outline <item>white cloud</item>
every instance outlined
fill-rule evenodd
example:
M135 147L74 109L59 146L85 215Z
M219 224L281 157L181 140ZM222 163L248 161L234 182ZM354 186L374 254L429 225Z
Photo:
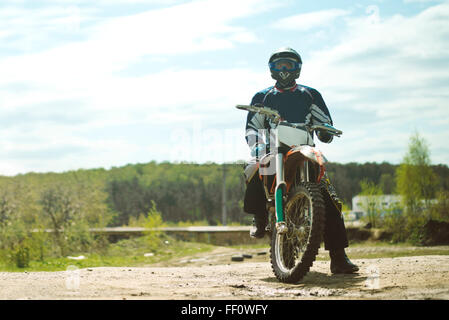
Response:
M279 29L295 30L302 31L308 30L314 28L326 26L330 25L339 17L345 16L349 14L349 11L344 10L340 9L330 9L326 10L318 11L308 13L304 13L284 18L272 24L272 27Z
M142 56L153 55L170 55L229 48L240 42L246 43L257 40L253 33L241 27L234 27L230 23L233 19L253 14L261 9L261 1L233 1L239 4L239 10L233 10L232 3L199 1L168 8L149 11L135 15L109 19L89 28L89 38L85 41L73 42L36 53L9 57L0 59L0 87L7 87L11 84L19 84L31 87L27 94L19 93L15 94L4 89L1 108L10 109L33 103L65 99L93 100L100 103L95 108L106 108L105 99L110 95L112 107L126 102L130 106L140 102L135 96L125 92L150 91L158 84L170 83L179 78L189 80L184 76L179 77L170 70L140 78L125 78L118 76L116 72L124 69L131 63L138 61ZM180 88L187 92L192 91L187 83Z
M248 0L240 1L196 1L167 8L148 11L133 15L94 21L95 25L80 28L79 32L84 38L63 42L50 41L39 50L24 54L0 58L0 113L9 120L7 125L0 128L1 175L34 170L62 170L75 167L91 167L113 165L136 161L145 154L147 160L162 155L169 160L171 151L160 147L161 142L170 138L170 131L160 132L161 136L151 128L155 126L179 124L185 127L194 122L213 120L214 115L236 119L243 119L238 111L233 110L234 104L249 102L251 95L259 86L261 80L247 81L248 77L263 79L260 75L245 69L213 70L196 70L187 68L180 70L151 71L139 77L127 77L117 73L144 56L165 57L187 53L218 50L232 47L237 44L257 41L256 37L249 29L232 25L233 19L246 17L271 7L263 5L265 1ZM2 9L0 15L14 22L6 30L17 37L16 48L26 48L28 30L38 34L63 28L67 22L62 17L70 16L70 12L59 6L30 11L25 9ZM126 133L96 137L93 132L109 132L121 126L131 126L138 125L148 128L148 139L144 144L129 141ZM81 19L87 19L87 15L96 11L81 11ZM159 154L147 152L152 146L158 146ZM69 115L62 119L64 112ZM10 166L11 161L18 165ZM44 44L40 38L38 44ZM35 49L34 43L29 49Z
M338 151L337 161L351 161L359 156L358 151L369 145L369 150L375 150L377 141L378 154L372 158L378 160L382 155L381 150L390 144L398 146L392 159L385 156L385 161L399 162L407 146L408 137L416 127L432 144L435 162L449 163L449 156L445 152L449 132L448 128L449 110L446 105L449 100L449 77L447 73L449 66L449 42L442 40L449 38L449 4L442 4L427 9L415 16L407 17L397 15L387 18L381 18L378 10L371 8L369 17L347 17L348 32L343 33L339 44L324 51L315 52L310 60L304 62L303 81L317 87L323 94L330 107L335 119L350 117L341 113L353 113L353 120L363 115L370 121L339 123L348 127L347 132L363 129L358 134L358 139L348 140L347 149Z
M159 9L128 16L106 19L82 31L90 36L87 40L70 43L32 54L11 57L0 60L0 68L2 72L0 79L0 84L18 81L29 81L40 84L47 83L60 83L60 79L66 79L70 81L83 82L87 75L91 78L108 76L112 73L123 69L143 56L150 55L177 55L205 51L211 51L230 48L239 43L253 42L257 40L256 36L248 29L232 26L231 21L237 18L248 16L267 9L263 4L267 1L249 0L243 1L196 1L167 8ZM44 19L47 14L41 13L38 18L29 15L30 26L41 25L36 20ZM51 25L55 28L60 28L65 23L58 20ZM235 5L240 9L235 11Z
M150 128L162 124L168 126L181 125L185 128L198 121L203 122L207 131L215 117L227 118L238 124L234 128L243 132L243 116L232 107L236 104L249 102L252 94L262 86L263 79L268 77L247 69L216 69L204 70L186 69L151 72L139 77L128 77L117 73L144 56L152 55L156 58L195 52L219 50L232 47L236 44L257 41L255 35L246 28L233 26L232 21L236 18L249 16L266 9L259 0L238 1L239 10L232 9L233 3L197 1L169 8L154 10L133 15L104 20L80 32L89 36L84 40L79 40L28 54L0 58L0 113L8 118L10 123L1 129L0 153L2 157L0 174L16 173L14 168L22 168L19 172L30 170L62 170L73 166L92 167L132 162L156 145L160 150L159 154L146 153L147 159L158 156L170 160L171 149L164 149L160 142L170 137L170 133L158 133ZM105 137L96 137L92 132L96 130L109 131L119 126L147 125L149 138L145 144L128 142L127 138ZM31 20L27 28L41 24L43 17L64 15L64 11L42 9L39 14L29 16ZM51 24L53 29L65 25L61 19L55 19ZM5 165L11 161L18 162L17 166ZM19 11L10 13L11 17L21 15ZM45 154L51 155L47 161L41 161ZM61 112L69 115L61 121ZM76 159L75 151L83 159ZM244 146L243 133L240 146Z
M448 0L403 0L404 3L424 3L439 2L443 2Z
M71 32L76 36L57 43L52 33L71 25L63 17L70 17L69 12L54 7L49 11L26 12L31 20L0 29L3 43L10 44L10 34L16 34L15 48L31 48L20 55L0 58L0 137L0 174L12 174L34 170L47 171L117 165L154 159L182 160L173 154L173 144L180 148L184 146L168 128L178 128L189 145L195 145L194 154L184 154L191 160L227 160L246 158L248 151L243 138L245 114L235 109L234 104L248 103L254 93L273 82L264 66L258 71L236 64L229 68L195 69L196 65L161 70L160 66L175 56L194 53L209 52L212 61L215 52L247 43L264 44L255 31L234 19L249 17L270 7L267 1L248 0L244 1L212 2L199 1L115 18L95 19L95 10L80 10L80 20L93 22ZM441 39L448 38L449 9L447 5L439 5L410 18L398 15L385 19L375 7L369 7L368 16L355 17L343 10L324 10L314 17L327 17L330 22L342 16L348 27L335 46L313 53L304 63L301 82L318 88L331 109L336 126L344 131L343 137L321 147L330 160L343 162L354 161L399 161L412 130L417 127L432 144L433 162L449 163L446 141L449 137L449 115L445 103L449 101L447 77L449 44ZM144 61L148 69L137 76L126 76L129 65ZM39 50L32 43L28 43L27 32L33 30L47 40L35 37ZM284 20L284 27L305 28L291 17ZM20 18L20 12L2 11L10 19ZM326 21L318 19L306 25L322 26ZM194 135L197 127L202 127L199 137ZM134 128L140 128L137 134L130 133ZM227 137L214 129L229 133ZM45 153L53 155L44 160Z
M78 37L82 35L80 27L81 23L85 23L91 20L96 12L95 8L81 8L67 3L63 6L57 6L29 8L8 6L6 7L0 7L0 30L3 30L0 35L3 40L0 44L1 49L0 56L5 56L9 52L6 50L13 50L21 52L32 52L41 51L71 40L74 37Z
M84 168L115 165L151 159L164 160L183 160L173 154L173 150L185 146L180 139L174 139L174 128L180 128L189 138L188 142L193 148L184 160L201 161L200 154L204 160L215 161L246 158L248 151L243 138L245 114L233 107L237 104L249 103L253 93L265 85L268 76L245 69L217 70L190 70L166 71L137 78L105 78L97 83L89 79L73 88L73 92L67 90L67 83L29 91L25 96L13 96L4 99L2 105L10 106L9 112L20 112L16 117L6 115L10 123L14 119L23 120L1 127L0 132L2 139L0 145L1 163L19 162L30 170L39 171L73 169L77 166ZM210 136L212 129L222 126L228 124L224 129L240 133L240 139L233 142L221 135L217 137ZM146 136L145 142L134 142L133 137L125 131L134 127L142 127L140 136ZM193 133L198 126L202 126L201 139L205 144L200 144ZM48 97L59 99L46 107ZM2 174L15 173L6 171L1 164ZM61 113L66 113L67 117L60 121ZM111 130L117 131L112 137L108 137ZM100 132L100 137L95 137L95 132ZM46 154L50 159L42 159Z
M161 4L168 5L170 4L182 2L182 0L95 0L96 4L106 5L129 4L149 4L147 5L156 4ZM67 3L80 4L90 3L93 1L89 0L44 0L44 2L52 3L56 3L67 4Z

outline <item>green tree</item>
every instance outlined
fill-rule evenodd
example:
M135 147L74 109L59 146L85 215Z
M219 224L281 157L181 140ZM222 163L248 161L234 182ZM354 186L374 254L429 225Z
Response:
M55 184L42 192L40 200L43 212L50 218L55 241L60 251L60 255L64 256L70 252L78 252L88 250L92 240L89 230L89 226L85 215L86 209L86 204L82 195L76 185Z
M422 229L427 220L431 218L431 201L435 196L436 190L439 183L430 163L430 153L427 141L416 132L411 137L409 142L408 149L401 164L396 171L397 191L401 195L405 214L404 220L405 224L401 238L406 238L413 243L419 244L422 243L423 235Z
M397 190L402 197L407 213L412 214L417 214L423 209L429 209L430 205L430 200L434 198L438 182L437 177L433 171L430 162L430 154L428 144L425 139L421 137L417 132L411 136L407 152L404 157L403 161L396 171L396 176Z
M17 266L22 268L28 266L30 260L31 240L32 233L28 227L26 217L23 213L25 207L21 200L20 195L17 191L17 183L14 182L10 183L4 184L0 190L0 259L9 262L15 263Z
M159 229L165 226L163 222L161 214L156 207L156 203L152 200L152 207L148 212L146 217L144 221L144 227L148 229L145 233L146 241L148 245L152 250L156 250L160 247L162 231Z
M439 191L437 194L437 199L436 203L432 204L430 211L431 217L432 219L449 222L449 192L447 191Z
M395 182L394 177L392 174L388 173L383 173L380 178L379 186L381 187L383 193L386 194L394 194L395 192Z
M10 226L12 225L12 221L14 216L16 207L12 200L10 196L6 191L2 190L2 192L0 195L0 249L6 249L9 244L9 240L11 236L10 231Z

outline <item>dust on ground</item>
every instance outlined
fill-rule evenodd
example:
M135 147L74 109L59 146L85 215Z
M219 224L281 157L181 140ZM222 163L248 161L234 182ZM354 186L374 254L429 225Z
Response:
M151 299L166 300L185 299L189 300L254 299L387 299L449 299L449 255L429 255L389 258L363 259L350 259L360 267L359 273L351 275L334 275L330 273L328 260L315 261L309 273L297 284L286 284L278 282L272 271L269 259L269 249L240 249L224 247L218 247L211 252L199 254L143 267L108 267L75 269L59 272L50 272L0 273L0 299ZM367 248L350 248L347 252L350 257L359 250L385 252L396 248L369 247ZM321 249L318 257L321 259L327 256L327 252ZM242 261L231 261L233 257L239 256L241 260L242 254L246 255Z

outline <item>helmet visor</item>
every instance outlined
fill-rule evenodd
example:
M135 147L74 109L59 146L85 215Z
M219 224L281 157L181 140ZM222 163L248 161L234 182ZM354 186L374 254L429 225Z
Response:
M282 58L274 61L269 64L270 68L271 69L275 71L295 71L299 69L300 65L296 60L287 58Z

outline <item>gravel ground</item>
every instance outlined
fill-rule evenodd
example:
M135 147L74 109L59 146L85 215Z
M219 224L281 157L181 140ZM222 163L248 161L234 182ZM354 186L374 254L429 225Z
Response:
M145 267L109 267L78 269L75 268L60 272L50 272L0 273L0 299L51 299L153 299L170 300L185 299L189 300L228 299L289 299L449 299L449 256L441 255L370 259L350 259L360 267L359 273L352 275L331 275L329 268L329 261L316 261L307 276L299 283L294 285L279 283L272 272L267 250L255 249L244 251L222 247L211 252ZM231 257L246 253L246 258L239 262L231 261ZM352 250L383 250L383 248L353 248Z

